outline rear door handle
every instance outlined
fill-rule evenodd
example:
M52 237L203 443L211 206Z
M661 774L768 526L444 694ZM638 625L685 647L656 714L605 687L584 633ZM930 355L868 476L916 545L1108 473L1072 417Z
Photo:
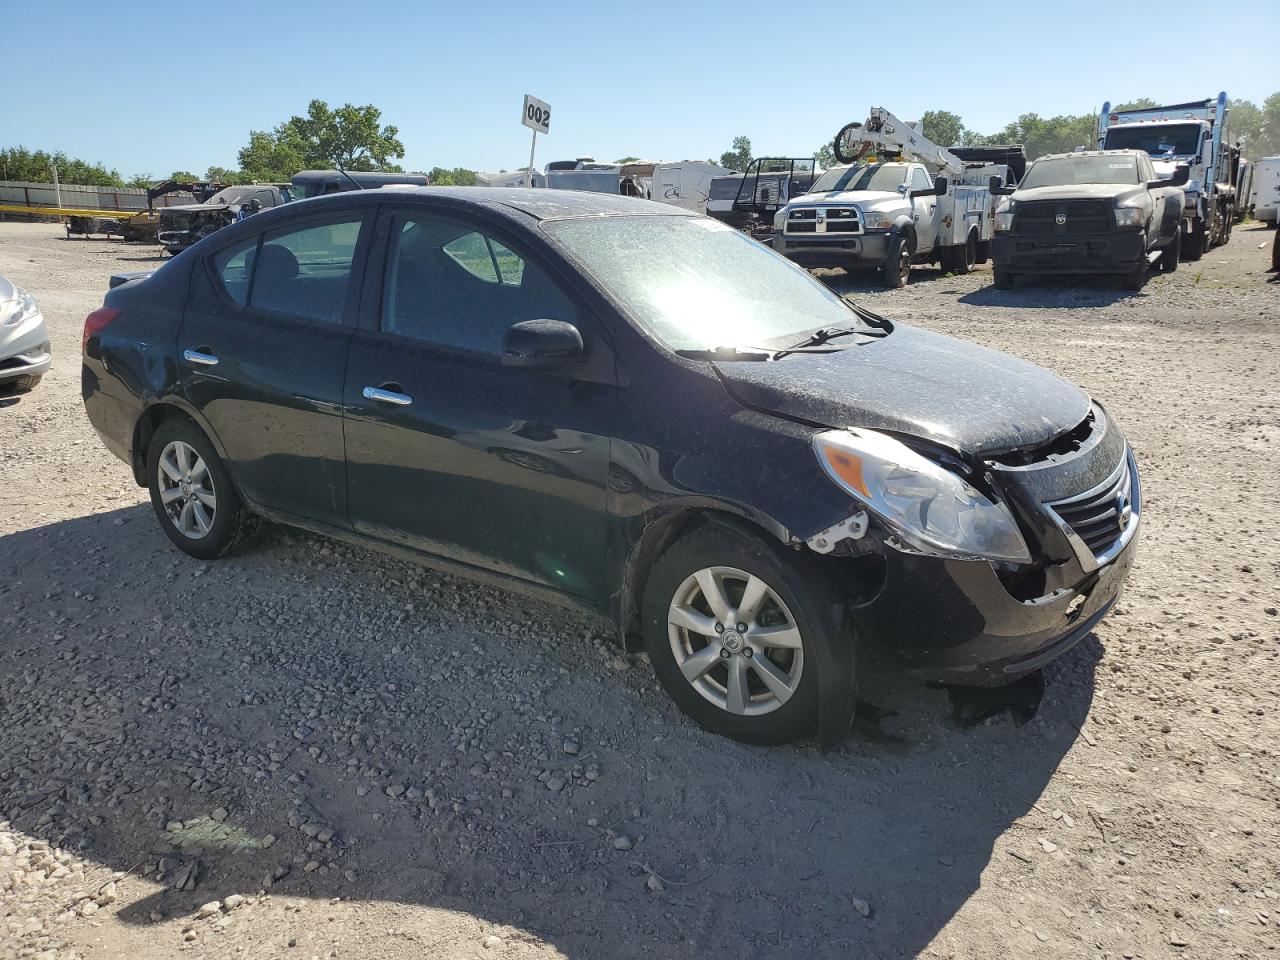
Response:
M183 359L191 363L204 366L212 366L217 365L219 361L218 357L209 353L188 349L183 350Z
M377 387L367 386L363 388L362 395L366 399L388 404L400 406L410 405L413 401L412 397L406 394Z

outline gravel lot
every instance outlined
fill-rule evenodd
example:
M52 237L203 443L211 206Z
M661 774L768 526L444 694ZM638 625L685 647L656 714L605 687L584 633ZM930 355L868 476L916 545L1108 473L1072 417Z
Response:
M954 724L947 697L876 666L863 674L868 716L845 747L823 756L811 745L755 750L706 734L678 716L645 661L624 657L597 622L312 536L273 527L242 557L204 565L171 548L125 467L103 449L84 417L79 396L79 330L113 272L158 262L143 245L64 240L59 226L0 223L0 272L36 294L54 335L55 368L32 395L0 401L0 956L76 957L929 958L1257 958L1280 946L1280 737L1280 507L1280 285L1266 283L1270 233L1239 228L1230 244L1131 295L1100 284L993 290L988 268L959 279L924 270L901 292L830 278L889 316L1004 349L1053 368L1108 402L1139 452L1147 520L1129 593L1093 636L1049 669L1039 714L1020 727L1005 713L968 730Z

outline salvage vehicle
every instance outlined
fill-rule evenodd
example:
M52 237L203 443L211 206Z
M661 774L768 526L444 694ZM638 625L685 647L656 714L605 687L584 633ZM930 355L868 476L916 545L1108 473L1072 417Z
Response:
M41 312L33 295L0 276L0 392L26 392L35 388L51 365L51 347L50 338Z
M842 267L850 271L877 269L886 287L900 287L908 282L912 264L939 263L946 272L965 273L988 258L995 201L988 186L994 176L1004 185L1017 178L1009 160L1022 149L1003 147L999 163L984 155L970 161L929 141L921 131L880 107L872 109L866 122L846 125L835 138L835 154L844 165L827 169L806 195L785 205L775 214L773 249L805 267Z
M157 240L169 254L175 255L198 241L230 224L255 214L262 210L280 206L292 200L291 187L271 184L250 184L226 187L202 203L164 207L160 211Z
M1146 281L1148 267L1157 263L1164 273L1177 270L1183 238L1181 224L1188 167L1177 166L1166 179L1159 178L1148 155L1137 149L1049 155L1035 160L1016 189L991 183L992 193L1006 197L996 214L993 271L995 287L1009 289L1021 274L1120 274L1127 289L1140 290Z
M707 729L754 744L787 742L817 727L822 745L837 743L851 728L857 649L873 647L906 658L922 678L972 685L1003 685L1039 668L1085 638L1114 604L1134 558L1142 504L1133 454L1116 420L1085 392L1026 360L893 321L847 302L764 245L705 216L637 198L529 189L414 188L337 194L272 210L218 232L148 276L122 281L84 321L81 391L90 423L149 495L163 533L184 552L207 561L244 547L259 516L381 549L608 618L630 650L645 650L675 703Z
M820 171L814 157L765 157L752 160L745 173L732 173L713 178L708 187L708 198L703 212L764 242L769 241L774 234L774 221L777 211L790 200L811 191Z
M1264 222L1280 222L1280 156L1268 156L1260 159L1254 164L1248 203L1252 215L1257 219Z
M1152 160L1158 177L1170 178L1178 165L1188 167L1182 227L1181 256L1188 261L1198 261L1208 249L1229 241L1235 211L1239 150L1230 143L1228 134L1229 104L1225 91L1214 99L1131 110L1111 110L1109 103L1104 104L1098 120L1098 148L1104 150L1144 150Z

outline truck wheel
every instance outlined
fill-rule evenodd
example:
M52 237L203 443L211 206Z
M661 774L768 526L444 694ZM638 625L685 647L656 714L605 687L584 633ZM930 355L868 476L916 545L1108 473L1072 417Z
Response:
M1138 291L1142 289L1146 281L1147 273L1147 264L1144 258L1139 263L1138 267L1129 273L1123 275L1123 287L1128 290L1133 291Z
M891 239L888 252L881 270L884 285L888 288L901 288L908 282L911 262L910 258L911 254L906 238L902 236L898 236Z
M976 232L971 231L968 235L964 244L958 247L953 248L951 260L951 272L958 274L967 274L971 272L977 260L978 241Z
M1182 233L1179 229L1175 234L1173 240L1162 252L1158 262L1160 270L1164 273L1170 273L1177 270L1181 255L1182 243Z
M976 247L975 264L980 265L986 264L990 259L990 251L991 245L990 241L979 241Z
M1182 250L1183 259L1194 262L1201 259L1205 251L1205 242L1206 238L1203 220L1197 220L1189 230L1183 231Z
M1016 278L1015 274L998 266L993 268L993 283L996 288L1006 290L1013 288Z

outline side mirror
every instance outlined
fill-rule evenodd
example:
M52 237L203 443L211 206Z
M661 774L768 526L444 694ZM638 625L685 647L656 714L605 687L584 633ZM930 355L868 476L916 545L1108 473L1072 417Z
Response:
M1000 177L992 175L989 180L989 192L993 195L1009 195L1015 192L1015 188L1011 186L1004 186Z
M907 183L902 183L898 185L897 190L900 194L905 195L909 192L909 187Z
M944 176L937 176L934 181L934 190L936 195L941 196L945 196L949 189L949 180Z
M571 323L546 318L516 322L504 334L502 349L502 365L510 367L549 369L582 359L585 354L584 344L580 331Z
M260 212L262 208L262 201L258 198L253 198L250 202L250 209L255 213Z

